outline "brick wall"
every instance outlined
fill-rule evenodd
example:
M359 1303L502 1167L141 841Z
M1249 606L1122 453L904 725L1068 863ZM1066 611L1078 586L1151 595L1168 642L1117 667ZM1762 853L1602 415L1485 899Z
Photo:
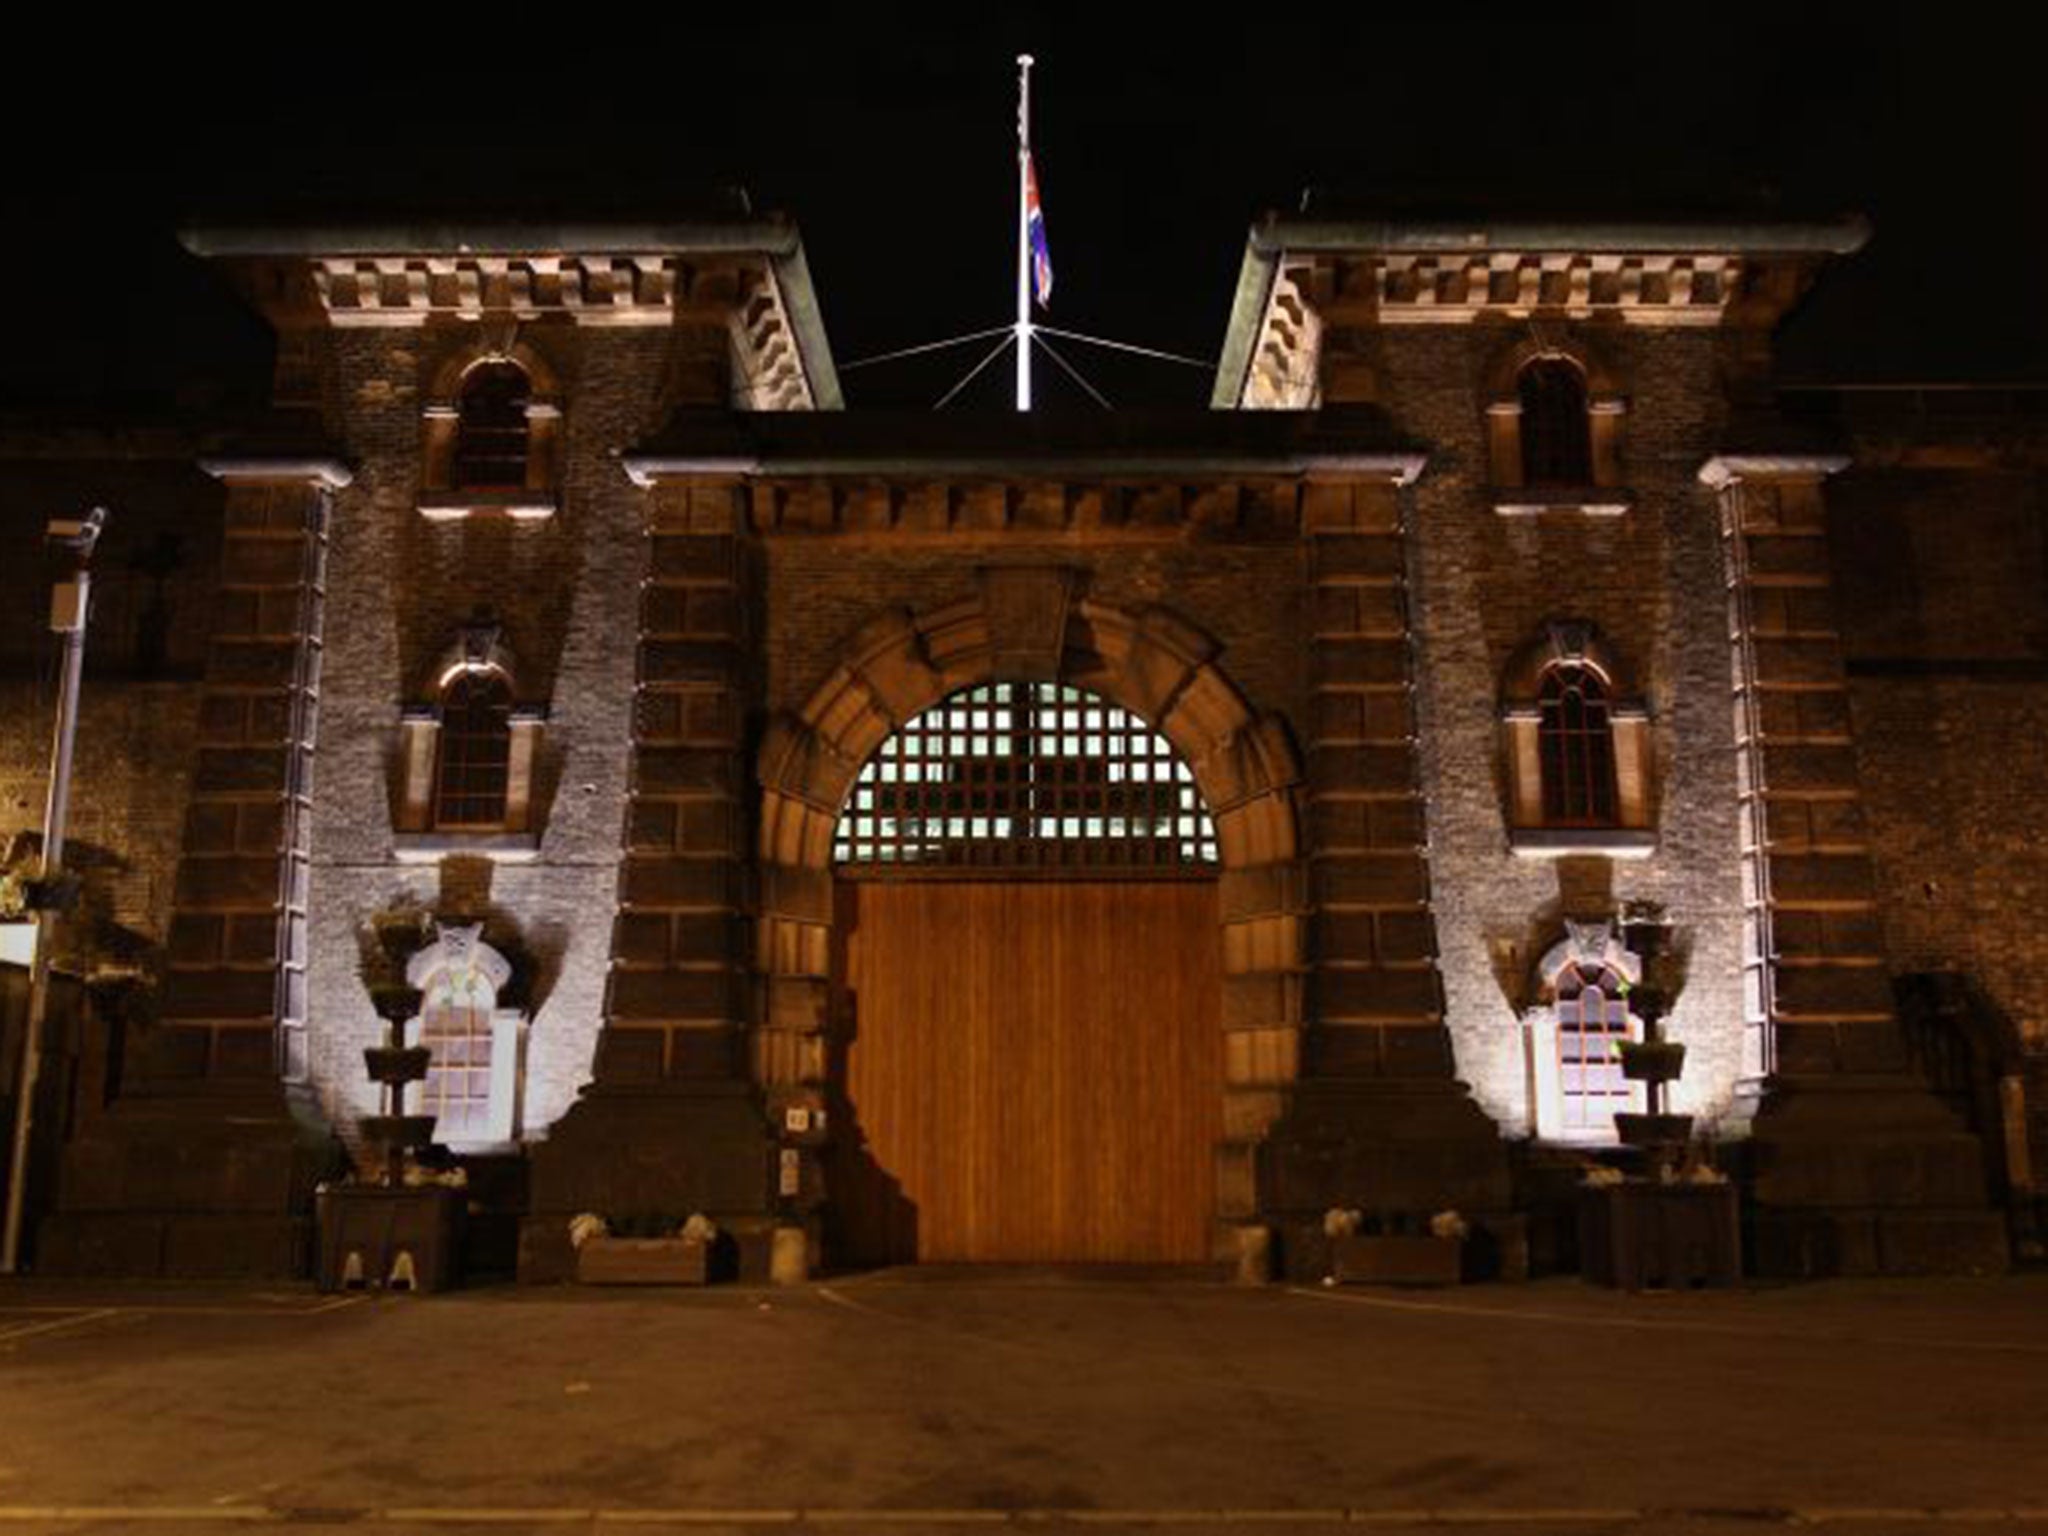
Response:
M10 557L0 563L0 848L18 831L40 831L47 791L59 645L47 626L50 585L64 563L41 556L46 518L104 504L112 516L96 553L69 822L70 864L87 882L84 905L101 959L150 965L165 935L197 728L198 687L220 547L220 489L192 466L189 443L143 445L97 436L0 444L0 525Z
M765 704L770 711L798 709L830 672L847 637L878 612L896 604L923 611L975 594L975 568L994 560L1029 559L1078 567L1088 572L1083 595L1126 609L1161 604L1213 636L1223 647L1216 663L1256 709L1282 713L1299 737L1308 706L1306 573L1302 549L1295 543L1074 542L1018 535L995 542L970 536L896 545L791 537L765 541Z
M1831 498L1831 543L1847 648L1858 765L1868 803L1888 963L1894 976L1934 970L1963 973L1987 1004L2015 1028L2033 1061L2030 1107L2036 1177L2048 1159L2048 935L2039 916L2048 904L2048 772L2048 501L2040 468L2048 430L2037 412L1998 424L1995 451L1965 451L1974 467L1922 468L1910 459L1985 436L1966 415L1956 421L1852 420L1858 466L1842 474Z
M150 964L166 932L196 738L198 690L194 683L141 684L108 680L90 683L83 692L76 741L66 863L86 881L82 910L94 924L96 951L109 962ZM46 685L18 682L0 685L0 847L18 831L41 831L56 694L54 680Z

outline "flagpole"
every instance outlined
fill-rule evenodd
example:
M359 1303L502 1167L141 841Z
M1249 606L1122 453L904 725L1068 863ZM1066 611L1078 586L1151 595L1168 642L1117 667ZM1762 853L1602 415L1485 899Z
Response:
M1029 228L1029 72L1034 60L1030 54L1019 54L1017 60L1019 67L1016 307L1015 336L1016 370L1016 410L1027 413L1032 407L1031 347L1032 343L1031 298L1031 258Z

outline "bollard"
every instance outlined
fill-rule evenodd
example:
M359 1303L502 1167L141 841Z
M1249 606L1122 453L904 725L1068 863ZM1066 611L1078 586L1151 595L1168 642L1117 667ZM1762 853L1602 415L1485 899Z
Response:
M1236 1229L1236 1258L1235 1283L1242 1286L1261 1286L1270 1283L1273 1277L1273 1235L1270 1227L1261 1224L1241 1226Z
M804 1284L809 1278L808 1238L804 1227L778 1226L773 1230L770 1260L770 1280L774 1285Z

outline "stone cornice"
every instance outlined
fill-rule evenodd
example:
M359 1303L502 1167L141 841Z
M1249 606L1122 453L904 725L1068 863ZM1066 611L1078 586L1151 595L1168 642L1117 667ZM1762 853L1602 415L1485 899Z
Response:
M1717 490L1744 479L1782 480L1822 479L1849 467L1851 460L1847 455L1806 453L1748 453L1711 456L1699 469L1697 477L1701 483Z
M842 396L795 225L768 218L725 225L573 228L478 227L467 229L202 229L184 233L187 249L228 264L257 307L282 329L421 326L436 320L478 321L488 314L525 321L552 317L588 326L666 327L691 310L699 320L725 324L730 335L736 408L767 411L838 409Z
M198 465L206 474L223 481L309 483L326 490L341 490L353 482L353 471L339 459L323 457L220 456L201 458Z
M1481 253L1390 253L1357 260L1337 258L1332 274L1336 291L1352 300L1362 285L1381 325L1469 323L1485 316L1522 320L1541 313L1568 319L1611 318L1627 325L1708 326L1720 324L1743 273L1742 256L1712 250L1672 253L1493 251Z
M850 478L866 483L887 479L924 482L951 480L986 482L1009 479L1032 483L1050 480L1122 481L1169 478L1187 480L1315 476L1383 479L1404 486L1413 482L1426 465L1426 455L1415 453L1279 453L1268 456L1221 456L1135 453L1119 455L926 457L889 458L751 454L629 455L622 462L631 481L644 488L677 477L754 478Z
M785 217L770 217L676 223L555 225L529 223L449 225L203 225L181 231L180 241L196 255L211 258L419 255L516 256L537 250L579 255L607 254L628 250L665 254L760 253L783 258L801 248L797 227Z
M316 256L308 259L313 286L328 321L336 326L419 324L436 315L478 319L485 311L506 312L524 320L557 313L591 324L658 325L666 323L679 290L687 295L691 270L669 255L646 253L568 256L530 253L517 255L445 255Z
M1274 217L1252 228L1211 401L1217 408L1305 408L1318 400L1323 324L1440 325L1540 318L1664 327L1769 326L1797 296L1820 262L1861 248L1870 231L1862 218L1792 224L1590 224L1346 221Z
M1466 325L1486 320L1553 319L1654 327L1709 328L1731 323L1751 260L1732 251L1648 252L1552 252L1507 250L1338 254L1253 251L1247 252L1212 399L1217 408L1308 409L1319 402L1323 332L1338 316L1377 326Z
M1120 478L1067 481L1040 474L1022 481L993 481L984 473L960 478L921 476L893 481L871 476L841 478L768 476L725 480L734 520L758 535L808 537L841 535L940 536L950 539L995 536L1059 536L1178 542L1194 535L1261 541L1294 539L1309 525L1304 509L1319 481L1268 473L1233 479ZM701 513L707 488L701 478L658 487L650 516L658 528L674 513L686 521ZM1394 494L1391 480L1379 477L1388 497Z

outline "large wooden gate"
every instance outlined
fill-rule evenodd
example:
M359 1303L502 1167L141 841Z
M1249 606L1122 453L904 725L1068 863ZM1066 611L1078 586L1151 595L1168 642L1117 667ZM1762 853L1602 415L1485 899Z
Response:
M1209 1259L1221 1104L1220 952L1214 880L841 880L838 886L835 1099L842 1122L829 1172L833 1233L849 1262L1191 1262Z

